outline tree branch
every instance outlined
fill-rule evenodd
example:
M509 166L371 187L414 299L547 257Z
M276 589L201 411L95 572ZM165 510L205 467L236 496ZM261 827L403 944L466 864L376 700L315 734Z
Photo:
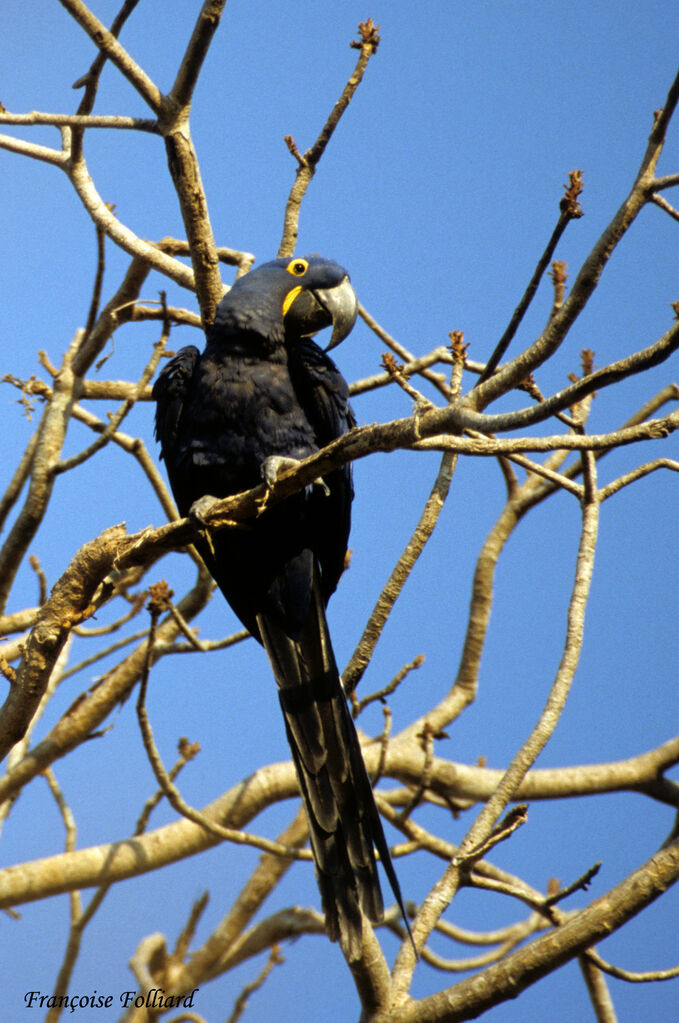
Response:
M507 364L475 391L476 408L482 408L524 379L556 351L593 293L609 259L618 244L654 191L659 190L653 176L663 147L666 127L675 110L679 94L679 73L669 91L663 111L655 121L642 162L630 192L582 265L567 299L550 319L543 333L529 348ZM498 428L491 426L490 430L495 433Z
M540 258L526 290L507 327L480 376L477 386L485 382L494 372L510 344L531 303L558 243L571 220L583 216L579 205L578 196L582 188L582 175L580 171L573 171L569 176L570 183L565 196L561 201L559 218L545 250Z
M278 257L291 256L294 252L298 236L298 225L301 203L318 164L342 116L360 83L370 58L377 50L380 39L378 34L379 28L370 19L364 23L359 23L360 42L351 44L360 50L357 63L340 96L314 144L301 157L291 136L286 136L285 140L290 151L297 161L296 177L292 187L285 207L283 233L278 252Z
M227 0L205 0L202 7L170 93L168 99L179 108L188 107L191 103L193 92L214 34L218 27Z
M118 41L115 35L104 26L81 0L58 0L84 30L98 48L120 71L156 115L161 111L162 95L154 83L136 63Z
M558 942L552 931L509 955L501 962L450 988L408 1005L389 1018L394 1023L457 1023L475 1018L495 1005L510 998L516 998L521 991L618 929L662 894L679 879L679 845L675 844L661 850L623 881L558 928Z
M598 525L598 504L593 492L583 507L582 525L574 582L568 609L565 643L561 662L542 713L532 732L513 759L496 790L488 801L463 839L457 856L422 904L412 928L415 945L421 948L435 923L458 889L464 872L468 867L475 850L483 848L505 807L514 796L523 778L552 734L565 705L579 659L584 631L584 613L591 580ZM408 988L415 964L414 951L404 942L394 968L394 984L396 992L404 992ZM593 459L589 456L591 474L595 472Z
M6 111L0 113L0 124L25 126L48 125L57 127L98 128L136 130L148 133L160 134L156 119L147 119L116 115L59 114L31 111L24 114L14 114Z

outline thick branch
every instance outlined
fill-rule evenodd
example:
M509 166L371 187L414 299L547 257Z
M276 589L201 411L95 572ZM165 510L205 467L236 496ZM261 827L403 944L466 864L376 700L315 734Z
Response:
M172 102L180 108L186 108L191 102L193 92L214 34L218 27L227 0L205 0L183 58L169 96Z
M115 216L97 191L87 169L84 159L70 161L65 169L84 207L96 225L100 226L111 240L132 256L144 259L150 266L167 276L181 286L191 290L195 288L194 275L189 267L167 255L159 248L138 236Z
M31 463L31 478L25 502L0 552L0 611L4 611L15 577L28 546L35 535L44 516L54 483L54 466L59 457L65 437L78 375L73 371L74 357L82 339L80 331L75 337L64 356L61 369L56 378L51 400L43 413L36 446Z
M220 841L199 825L183 818L140 837L51 857L0 871L0 909L67 891L112 882L157 869L207 849ZM515 799L528 800L610 792L651 786L663 770L679 762L679 739L673 739L662 747L629 760L608 764L530 771L514 794ZM293 765L289 762L267 765L233 787L200 812L230 828L243 827L272 803L295 796L299 790ZM448 762L435 757L430 767L430 786L452 798L458 795L477 801L487 799L496 788L504 772ZM60 725L0 781L0 801L12 796L19 788L75 744L71 741L65 744L59 733L65 734L66 722ZM110 687L108 694L90 693L71 713L78 732L86 735L101 724L112 703L110 689L115 687L113 704L124 697L130 690L129 673L118 670L98 688ZM384 762L384 773L417 786L421 774L422 750L419 740L399 741L390 742ZM375 773L382 753L375 742L362 747L368 773ZM136 674L142 670L147 645L143 642L133 656ZM172 629L173 621L169 618L158 630ZM443 856L450 858L448 847Z
M84 547L54 589L50 598L39 612L46 624L46 629L36 629L29 639L23 665L17 675L17 694L12 690L0 714L0 750L10 746L20 727L28 727L32 704L45 689L57 656L77 618L95 609L90 605L82 608L89 595L95 595L97 605L104 601L115 585L110 580L97 592L96 584L107 575L107 567L115 567L115 555L124 536L124 527L118 525ZM87 739L105 719L116 704L125 699L141 676L146 660L146 642L142 643L103 678L100 684L81 696L66 712L44 739L0 779L0 801L11 796L45 768ZM203 608L212 595L212 581L205 570L199 572L196 584L178 604L179 613L188 621ZM181 630L174 617L170 614L158 628L158 645L172 643ZM161 655L156 648L153 654L153 662Z
M155 870L218 844L220 840L206 832L202 826L183 817L176 822L138 837L131 837L117 842L66 853L0 870L0 908L22 904L62 892L108 884ZM230 828L241 828L268 805L297 792L297 785L293 764L275 765L258 771L243 783L238 784L202 810L203 815Z
M98 539L86 545L77 553L66 574L54 588L49 600L40 608L36 623L29 636L25 654L8 697L0 712L0 758L4 758L14 744L22 738L40 701L53 666L74 624L87 615L99 580L109 572L123 532L122 527L113 527Z

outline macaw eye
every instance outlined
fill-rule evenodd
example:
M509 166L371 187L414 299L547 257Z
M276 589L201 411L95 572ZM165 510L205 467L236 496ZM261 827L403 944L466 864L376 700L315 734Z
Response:
M295 259L287 267L288 272L295 276L302 276L308 271L308 262L303 259Z

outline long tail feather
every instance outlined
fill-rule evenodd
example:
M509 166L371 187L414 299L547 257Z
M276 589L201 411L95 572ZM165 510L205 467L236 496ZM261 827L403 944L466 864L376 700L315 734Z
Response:
M257 623L275 674L288 737L309 822L311 843L328 934L332 940L338 940L351 960L361 956L362 912L375 924L383 919L383 904L374 851L376 846L394 894L406 921L402 897L362 757L359 741L340 681L318 585L315 585L309 613L298 637L293 638L269 616L259 615Z

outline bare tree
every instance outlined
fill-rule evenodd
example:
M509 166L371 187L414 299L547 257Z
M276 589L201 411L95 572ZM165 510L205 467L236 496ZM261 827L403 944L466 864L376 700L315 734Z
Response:
M606 978L653 982L679 977L679 967L635 974L606 961L594 946L665 894L679 876L679 837L675 826L654 854L591 903L583 896L599 867L545 891L497 866L494 854L525 823L528 803L615 793L638 793L649 803L679 809L679 787L666 774L679 760L679 737L624 761L548 769L532 767L556 729L579 663L602 505L659 470L678 471L667 442L679 425L676 385L668 384L608 433L589 433L588 420L595 393L605 402L619 384L664 362L679 348L679 323L600 369L589 350L568 386L544 396L535 376L561 350L619 244L649 203L679 219L666 194L679 184L679 172L659 177L656 169L679 96L679 76L654 116L645 153L628 194L567 287L566 264L554 259L559 239L581 212L582 173L572 170L560 200L554 230L504 334L484 363L472 360L459 330L424 354L412 354L362 307L361 319L387 349L381 372L352 383L356 397L385 387L403 390L414 410L403 418L357 428L278 479L267 500L281 500L341 464L392 451L439 452L438 471L413 531L379 596L342 677L357 720L372 702L384 710L384 730L372 738L363 733L365 762L374 779L399 783L376 790L380 811L403 836L393 855L424 858L437 877L419 905L409 904L418 957L440 974L437 992L418 999L410 993L418 961L394 909L376 934L366 923L363 958L349 964L365 1021L407 1023L472 1019L577 959L598 1021L616 1019ZM0 554L0 663L8 691L0 713L0 747L7 758L0 785L2 823L26 788L46 781L64 823L64 850L0 871L0 906L7 910L60 893L70 893L70 926L45 1018L53 1023L68 1009L73 972L88 927L117 883L158 870L220 844L225 861L232 842L258 849L262 856L207 939L194 941L207 897L197 898L173 947L155 931L129 950L136 994L121 1009L125 1022L203 1020L189 994L260 955L266 959L233 1007L230 1020L240 1019L249 997L281 962L284 942L325 932L320 913L295 905L267 914L262 907L295 860L309 860L306 823L299 812L274 841L250 830L268 807L297 795L292 763L264 764L246 781L223 774L231 787L199 810L181 795L180 772L199 755L199 743L182 738L174 766L164 766L146 708L147 693L167 659L189 659L198 674L215 650L235 648L248 638L243 631L215 640L200 639L195 623L212 598L213 584L192 547L193 525L179 518L154 458L140 438L122 431L132 407L150 401L150 383L176 325L207 328L223 291L222 266L246 274L255 257L215 243L190 126L192 96L224 8L224 0L205 0L166 95L118 40L137 0L126 0L109 30L81 0L60 1L98 49L97 57L77 84L83 92L76 113L0 113L2 125L57 127L62 145L57 150L16 135L0 135L0 148L63 171L96 229L98 259L89 313L56 366L40 352L41 377L3 377L19 390L24 408L40 408L39 420L0 500L0 523L9 526ZM579 510L580 532L562 635L562 655L543 708L509 763L499 770L437 756L437 742L475 700L500 555L517 527L536 508L569 497ZM358 687L408 578L440 519L460 459L495 460L504 481L507 500L478 551L459 662L451 686L394 732L389 699L423 663L418 656L370 696ZM158 784L137 809L137 825L113 841L77 849L77 823L56 777L61 761L103 731L112 715L134 693L143 743ZM114 444L137 462L166 522L132 534L116 524L82 544L51 591L31 548L39 531L50 528L55 484ZM94 131L144 132L165 145L169 172L181 210L186 238L152 242L138 236L103 200L88 169L85 143ZM287 136L297 174L284 209L279 255L294 253L305 191L379 44L378 27L370 20L359 25L355 66L314 143L304 152ZM95 373L111 340L124 324L155 321L159 335L137 380L101 379ZM515 922L486 932L468 932L447 920L446 910L463 887L512 899ZM148 118L94 113L101 72L107 62L125 77L148 108ZM539 337L517 352L510 348L539 285L550 271L553 305ZM262 487L222 502L208 517L211 528L229 528L257 514ZM197 297L198 311L139 298L152 271ZM195 561L195 577L178 598L159 576L161 559L178 550ZM127 270L108 294L103 285L106 246L112 244L128 255ZM29 560L38 582L39 601L28 608L15 596L18 573ZM625 447L631 454L627 469L603 482L598 469L607 455ZM72 420L91 430L92 441L70 456L64 446ZM68 681L93 664L105 667L96 685L81 692ZM150 815L164 799L177 811L172 821L150 830ZM468 822L463 839L454 845L446 836L451 814ZM389 934L401 942L392 970L382 949ZM640 442L654 444L648 461L634 460ZM450 985L448 973L467 974ZM38 732L43 714L53 723Z

